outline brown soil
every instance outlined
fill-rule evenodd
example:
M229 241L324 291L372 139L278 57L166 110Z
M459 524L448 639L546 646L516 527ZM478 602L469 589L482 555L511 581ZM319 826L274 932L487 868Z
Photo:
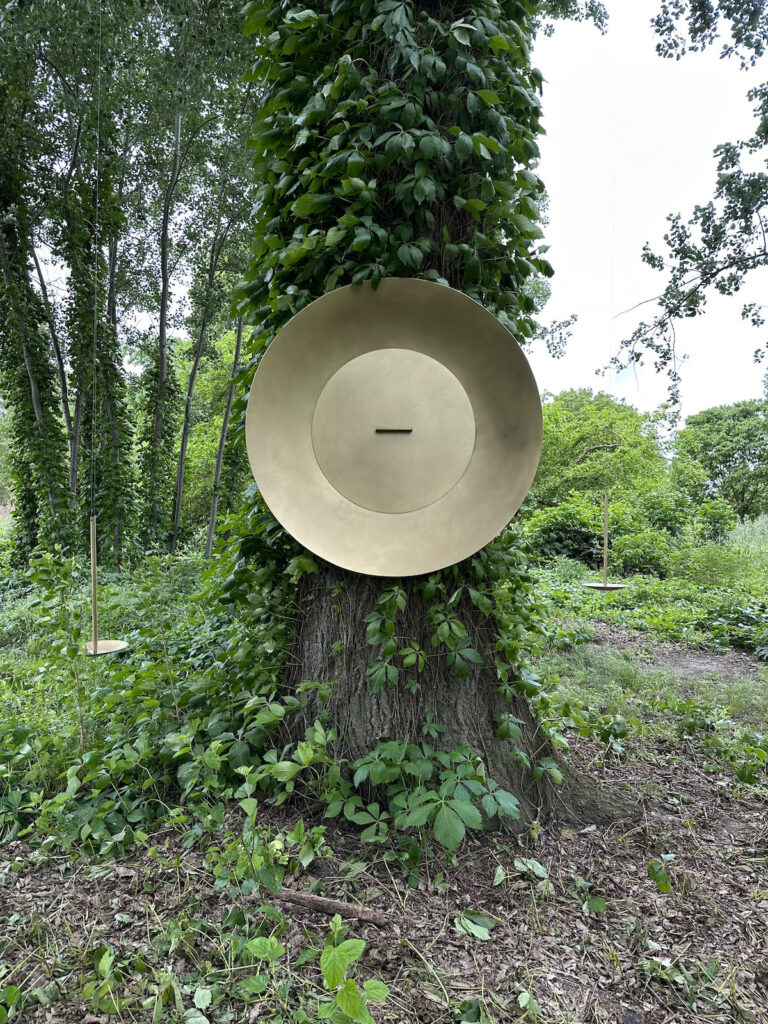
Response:
M540 834L503 842L487 835L468 840L455 867L443 871L434 862L415 891L405 884L397 866L374 862L382 848L361 845L354 827L331 821L326 837L335 857L286 882L297 889L322 888L323 895L377 909L389 920L384 927L351 921L348 934L367 941L358 977L378 977L392 987L389 999L372 1010L378 1024L453 1024L461 1000L479 999L489 1021L538 1020L540 1024L694 1024L701 1022L768 1022L768 828L765 791L738 785L730 771L720 775L703 749L641 739L630 742L626 759L602 761L598 747L580 740L573 757L605 786L628 792L636 812L633 820L608 826L546 827ZM11 982L49 993L51 1005L31 1005L20 1019L54 1024L117 1021L117 1017L91 1013L78 997L78 971L93 970L95 948L105 941L121 955L140 951L156 976L169 971L181 984L192 975L194 958L222 962L215 935L195 934L194 951L160 955L149 944L170 921L184 916L216 923L234 906L232 897L214 890L200 852L183 850L178 836L163 833L149 840L157 848L116 863L70 863L67 857L45 859L18 841L0 849L0 987ZM293 922L281 939L290 960L327 935L328 917L263 892L242 904L272 903ZM228 999L206 1012L210 1023L282 1020L263 1002L250 1007ZM487 942L459 933L453 920L467 907L498 920ZM662 894L648 875L648 861L668 851L676 856L669 869L673 890ZM533 857L548 869L550 894L515 870L514 857ZM608 905L604 914L586 915L577 879L588 881ZM137 1001L122 1010L122 1020L149 1024L151 1016ZM267 821L290 826L299 812L286 807L267 811ZM523 1019L519 998L530 991L542 1009ZM509 873L502 885L491 884L499 864ZM194 980L185 988L184 1007L191 1007ZM298 971L319 978L315 960ZM350 881L348 864L368 861ZM129 995L138 982L131 976L120 986ZM162 1021L180 1021L170 1003Z
M629 651L637 654L647 667L670 672L680 679L696 679L716 676L726 682L738 679L760 679L768 668L767 664L745 652L733 650L721 653L694 650L682 645L661 644L646 633L631 630L601 621L593 621L594 635L591 643L601 646L607 645L617 651Z

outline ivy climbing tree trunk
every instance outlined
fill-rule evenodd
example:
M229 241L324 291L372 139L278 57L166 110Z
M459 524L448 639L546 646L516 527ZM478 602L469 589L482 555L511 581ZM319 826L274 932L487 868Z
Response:
M487 774L519 801L521 823L552 815L575 822L611 819L621 808L615 799L588 777L576 773L559 754L521 688L500 683L495 665L500 633L495 616L482 613L464 592L453 607L454 621L463 623L471 648L481 654L482 662L468 662L465 676L448 665L445 652L431 644L436 627L433 603L424 600L423 587L417 583L366 577L323 564L317 574L304 574L300 587L300 621L291 664L291 689L306 681L330 684L330 696L324 701L312 696L304 713L293 726L297 740L317 716L328 715L339 735L339 754L351 760L366 756L384 736L416 744L425 736L424 723L434 723L440 728L439 745L448 751L464 745L481 757ZM424 651L424 668L411 673L418 686L408 687L407 674L400 665L396 685L385 682L372 694L371 618L381 607L381 594L402 587L404 610L392 609L397 647ZM520 735L514 749L497 737L511 722Z
M61 436L56 419L57 394L53 367L41 342L45 313L29 279L29 256L23 233L18 230L23 204L19 203L0 229L0 273L3 287L0 293L0 350L3 389L13 406L13 455L17 477L23 480L21 501L14 513L24 539L22 547L28 549L39 542L65 541L65 532L59 516L63 492L62 465L59 458Z
M238 371L243 332L243 321L240 317L237 322L236 342L231 375L232 381L229 386L227 394L216 458L212 490L212 499L205 548L205 556L207 560L211 556L219 505L219 492L228 431L235 390L234 381Z
M160 262L160 293L157 356L157 369L152 436L147 461L147 473L144 481L146 530L149 541L153 543L159 539L160 521L160 510L157 498L162 491L160 477L162 451L168 396L168 319L171 294L171 277L169 263L171 241L170 230L175 191L179 180L181 165L181 140L182 110L178 108L175 114L171 165L163 197L159 244Z
M522 344L536 332L530 282L553 271L542 254L539 204L545 189L537 174L541 76L530 63L531 36L544 5L534 0L405 0L401 3L343 0L298 12L279 0L246 6L246 27L259 36L254 73L267 91L253 142L259 191L251 264L241 295L256 325L254 362L290 317L318 296L343 284L377 283L386 276L417 276L460 289L490 310L510 330L509 345ZM289 571L301 571L297 630L287 685L293 693L308 694L306 709L293 725L296 740L316 717L336 728L339 748L352 759L369 753L384 736L415 744L426 734L445 750L464 746L483 759L486 773L516 797L524 820L547 814L591 822L617 813L616 803L558 755L553 729L546 723L546 700L528 664L528 651L536 643L534 586L519 539L513 530L471 560L425 578L394 581L343 573L301 555L291 561Z
M77 475L77 457L71 412L70 410L66 368L59 339L52 307L49 299L47 285L44 273L35 250L33 240L32 255L45 311L51 342L55 357L61 396L62 415L64 420L69 450L69 504L72 508L76 497Z

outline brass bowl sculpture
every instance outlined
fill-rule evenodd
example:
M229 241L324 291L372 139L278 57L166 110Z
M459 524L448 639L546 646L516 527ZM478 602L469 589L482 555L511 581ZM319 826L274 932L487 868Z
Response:
M273 340L261 360L250 391L246 420L246 442L251 468L265 502L281 525L306 548L328 561L346 569L377 576L406 576L426 574L469 557L494 538L510 521L530 488L541 455L542 417L538 388L525 356L512 334L479 304L459 291L424 280L389 278L375 290L370 285L342 287L319 298L295 315Z

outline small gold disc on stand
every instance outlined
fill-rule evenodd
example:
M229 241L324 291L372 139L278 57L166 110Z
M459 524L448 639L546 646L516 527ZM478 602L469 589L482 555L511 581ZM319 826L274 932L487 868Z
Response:
M88 641L85 648L85 654L88 656L100 656L122 651L129 647L128 641L118 640L98 639L95 650L93 641Z
M97 591L97 550L96 517L92 516L90 520L91 587L92 634L92 638L85 646L84 653L88 656L100 656L118 652L126 649L129 645L127 641L103 639L98 638Z
M627 585L618 583L608 583L608 516L609 502L607 491L604 496L604 533L603 556L603 577L601 582L589 582L582 584L586 588L606 592L615 591L626 589Z

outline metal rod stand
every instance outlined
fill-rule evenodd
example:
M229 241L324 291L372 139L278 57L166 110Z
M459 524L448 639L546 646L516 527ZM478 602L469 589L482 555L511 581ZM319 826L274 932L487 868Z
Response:
M603 586L607 588L608 580L608 517L609 503L608 492L604 493L604 521L603 566Z
M92 652L95 656L98 652L98 633L97 610L97 550L96 517L91 515L90 522L90 546L91 568L91 586Z

